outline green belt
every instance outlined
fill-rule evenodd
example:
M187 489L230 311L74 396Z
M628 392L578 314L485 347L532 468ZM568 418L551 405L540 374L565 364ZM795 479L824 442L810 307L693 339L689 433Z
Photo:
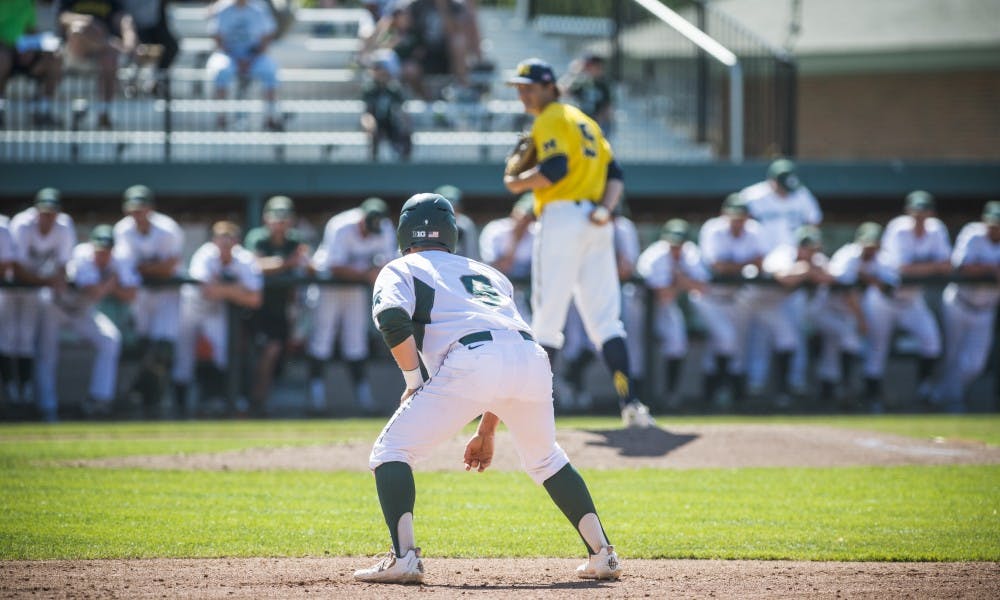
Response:
M491 341L494 339L492 333L489 331L481 331L468 334L460 338L458 342L463 345L468 346L475 343L482 342ZM518 331L519 335L526 341L534 341L533 336L529 333L522 331Z

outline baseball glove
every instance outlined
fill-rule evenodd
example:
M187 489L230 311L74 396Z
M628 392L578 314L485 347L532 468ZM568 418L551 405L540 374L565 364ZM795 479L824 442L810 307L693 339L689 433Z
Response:
M519 138L516 145L508 155L505 162L505 175L517 175L537 165L537 154L533 139L528 133L522 133Z

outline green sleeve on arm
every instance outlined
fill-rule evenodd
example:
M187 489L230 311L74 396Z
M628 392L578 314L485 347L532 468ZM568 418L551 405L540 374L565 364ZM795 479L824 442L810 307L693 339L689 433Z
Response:
M390 349L393 348L414 334L413 322L410 316L401 308L389 308L382 311L376 315L376 320L378 328L382 335L385 342Z

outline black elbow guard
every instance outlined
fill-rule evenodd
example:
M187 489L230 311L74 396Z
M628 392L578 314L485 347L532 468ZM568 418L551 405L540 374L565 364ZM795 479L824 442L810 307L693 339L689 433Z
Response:
M413 322L410 316L401 308L389 308L375 315L378 328L385 342L390 349L398 345L414 334Z

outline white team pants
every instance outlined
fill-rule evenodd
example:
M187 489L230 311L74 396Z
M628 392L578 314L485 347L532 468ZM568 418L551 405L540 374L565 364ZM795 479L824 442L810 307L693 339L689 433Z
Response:
M3 325L0 329L8 330L0 335L4 340L7 351L14 356L27 358L35 356L38 342L39 328L42 315L42 294L40 289L12 289L4 292L5 296L3 306L2 321Z
M589 214L593 206L591 202L559 201L546 205L540 219L540 227L534 241L532 279L532 328L539 344L560 349L564 342L563 330L570 302L575 301L588 336L598 348L608 340L617 337L625 337L625 330L620 318L619 286L613 244L613 228L610 224L598 226L589 221Z
M356 361L366 359L369 355L367 334L369 329L371 306L371 295L368 289L360 286L342 287L325 286L321 288L315 312L314 326L309 343L309 355L322 360L328 360L332 354L333 342L337 339L339 331L342 358L347 361Z
M494 341L476 343L469 347L455 343L437 372L409 399L393 415L377 439L370 456L369 465L372 470L387 462L402 462L412 465L427 457L434 447L460 433L465 425L487 411L496 414L510 431L523 468L538 485L544 482L570 461L555 439L552 393L552 375L547 354L538 344L523 339L516 331L494 332Z
M716 368L715 356L730 356L729 369L730 373L735 374L743 373L743 358L747 327L749 319L749 306L736 296L722 297L710 294L691 294L690 298L708 333L708 344L702 360L704 373L714 373Z
M959 300L954 289L946 288L943 297L943 320L945 335L945 353L943 375L936 394L942 402L954 404L963 401L967 387L983 372L993 341L995 306L981 308L968 305Z
M688 341L684 316L682 311L675 301L668 304L656 306L654 329L659 341L660 352L664 358L673 360L683 358L688 349Z
M921 294L911 299L899 299L891 300L876 290L870 288L862 300L862 306L868 328L868 350L865 362L864 372L866 377L880 379L884 374L894 327L898 327L914 335L918 340L921 357L932 358L939 356L941 352L941 340L937 322Z
M810 307L809 318L819 331L821 339L821 351L817 368L817 374L821 380L833 382L840 381L842 377L840 357L842 353L860 354L862 349L862 341L858 331L857 318L847 310L826 303L814 307Z
M173 342L177 340L179 324L180 297L178 289L156 290L143 289L138 291L135 301L131 305L131 310L135 325L136 332L139 336L153 340Z
M209 312L204 312L204 303L198 298L182 296L180 310L180 325L177 336L172 374L173 381L180 383L189 383L193 380L197 343L199 334L204 336L211 345L213 363L220 369L225 369L228 363L228 316L226 307L213 307Z
M86 340L94 348L89 394L95 400L109 402L114 398L117 382L118 366L121 349L121 336L119 330L107 316L92 308L79 315L69 315L53 303L44 303L41 308L43 319L40 331L39 353L36 371L39 393L39 408L45 411L53 411L58 407L57 388L57 369L61 331L68 330Z

